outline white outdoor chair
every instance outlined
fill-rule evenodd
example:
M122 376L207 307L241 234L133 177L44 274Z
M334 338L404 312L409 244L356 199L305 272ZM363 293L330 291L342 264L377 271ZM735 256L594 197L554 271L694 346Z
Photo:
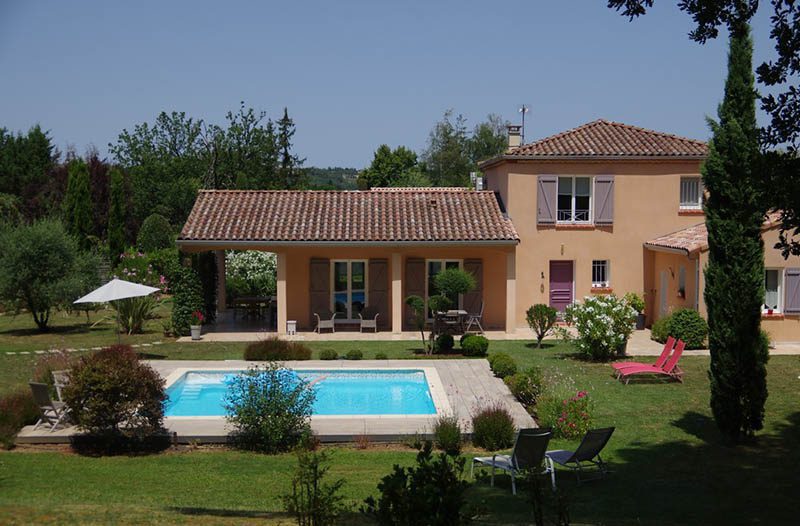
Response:
M329 329L333 332L335 332L335 318L338 313L329 311L321 311L321 313L314 313L317 320L317 325L315 329L316 333L321 333L321 331L325 329Z
M40 424L49 424L51 433L58 425L62 424L67 417L66 405L62 402L52 400L50 394L48 385L43 383L29 382L33 397L35 402L41 411L41 417L34 426L34 430L38 428Z
M379 316L379 312L375 309L371 307L367 307L359 314L360 322L360 332L363 332L364 329L373 329L377 334L378 330L377 321Z
M52 371L52 374L54 382L54 387L56 388L57 396L59 401L63 401L62 389L66 387L68 380L68 371L64 370L57 371Z
M485 302L481 301L480 310L478 313L467 313L468 320L464 333L468 332L474 323L478 328L481 334L485 333L481 324L484 307L484 303Z

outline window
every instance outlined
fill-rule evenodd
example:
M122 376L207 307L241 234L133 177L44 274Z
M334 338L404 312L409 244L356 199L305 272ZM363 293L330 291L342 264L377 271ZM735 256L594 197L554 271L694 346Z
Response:
M589 223L591 216L590 212L591 198L591 177L558 177L558 184L557 222L582 223Z
M439 293L435 285L434 279L437 274L443 270L453 268L457 269L461 268L462 264L461 260L427 260L426 271L427 269L426 292L426 311L427 309L427 300L430 297ZM461 308L461 297L456 298L450 298L455 308ZM428 311L428 316L432 319L432 313Z
M701 180L699 177L682 177L680 181L680 208L685 209L702 209L702 200L703 194Z
M782 288L781 269L765 269L765 296L762 308L764 312L772 311L775 312L780 312L781 308L780 301L782 294Z
M605 288L610 286L609 271L609 260L593 260L592 265L592 288Z
M351 320L356 319L367 303L366 292L366 260L334 260L332 267L332 297L333 311L339 313L338 320Z
M679 268L678 277L678 295L682 298L686 298L686 268L682 264Z

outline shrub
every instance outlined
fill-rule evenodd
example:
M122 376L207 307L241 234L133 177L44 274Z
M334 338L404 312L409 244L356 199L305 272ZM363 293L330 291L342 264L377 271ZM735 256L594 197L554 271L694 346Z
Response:
M483 336L477 335L468 335L468 337L462 340L461 346L463 356L475 356L477 357L486 356L488 352L489 340Z
M541 368L535 367L530 367L524 371L505 377L504 381L517 400L527 408L533 407L542 392L543 386L543 380Z
M675 311L669 318L668 325L668 333L678 339L683 340L686 344L686 349L700 349L704 348L705 341L708 334L708 326L706 321L696 310L683 308Z
M654 322L651 328L651 339L652 339L660 343L665 343L668 338L669 334L669 315L661 318Z
M470 522L471 512L468 508L465 493L470 484L463 479L465 459L461 457L453 457L444 453L433 456L431 441L426 441L416 456L416 466L406 468L396 464L390 474L384 477L378 485L379 496L377 500L373 497L367 498L361 511L380 525L439 525L458 526Z
M174 279L171 285L173 296L172 326L176 334L188 334L192 313L198 310L203 310L204 306L203 292L199 277L196 271L190 267L180 266L176 271Z
M442 354L447 354L451 353L454 347L454 339L452 335L448 334L441 334L436 337L435 344L435 353Z
M530 307L526 313L526 317L529 327L535 332L537 339L537 348L541 348L541 342L554 326L557 319L557 310L545 304L537 304Z
M117 345L100 350L92 355L82 357L69 371L69 383L63 390L64 401L71 410L71 417L80 428L94 435L141 437L153 434L162 429L165 395L164 381L158 373L149 366L140 362L135 352L129 346Z
M274 253L259 251L227 251L226 256L226 287L229 294L233 296L268 296L275 293L277 286L277 259Z
M179 254L177 248L167 248L151 252L147 254L148 262L152 270L159 278L159 285L154 285L160 287L164 293L169 292L167 286L173 281L180 266Z
M244 354L244 359L248 361L278 361L301 360L310 360L312 353L311 349L301 342L296 342L283 340L276 336L273 336L266 339L248 344L245 349Z
M380 360L387 360L388 358L387 354L382 352L379 352L375 354L375 358L373 359Z
M137 247L144 252L149 252L172 247L174 245L173 230L167 218L159 214L155 213L145 218L139 230L137 237Z
M575 395L562 401L562 405L560 413L553 423L552 421L554 435L559 438L578 438L584 436L589 429L591 422L588 393L585 391L578 391Z
M141 333L144 322L153 317L153 312L157 304L156 300L151 296L141 296L137 297L127 298L111 302L117 313L117 317L119 321L121 330L129 335Z
M224 401L228 421L234 428L231 438L234 445L243 449L272 453L285 452L298 445L310 431L309 421L312 411L315 395L313 389L308 389L308 383L297 376L294 372L275 363L270 363L265 368L255 367L237 375L230 381Z
M498 378L503 378L515 374L517 371L517 366L512 357L504 353L497 353L490 356L489 361L491 369Z
M452 299L457 298L459 294L465 294L473 290L477 286L476 278L470 273L464 270L457 268L451 268L440 271L434 276L434 284L436 289L440 294Z
M507 409L498 402L493 405L482 409L472 417L472 421L473 431L472 440L475 445L490 451L495 451L510 447L513 443L516 432L516 428L512 417Z
M299 452L298 457L298 463L292 481L292 492L283 496L284 505L288 513L296 518L297 522L300 526L329 526L337 523L339 516L344 509L343 498L339 493L345 482L343 478L331 483L325 482L324 478L329 470L329 457L327 453L323 452Z
M39 416L39 409L33 398L29 389L21 389L18 391L10 393L0 398L0 445L4 448L9 449L13 447L15 437L19 430L26 425L32 424L36 422Z
M634 328L634 322L637 312L625 301L618 298L613 294L601 296L586 297L583 303L578 303L568 306L566 310L566 317L567 321L574 324L578 334L576 344L578 351L594 360L605 361L624 350L627 341Z
M324 349L320 351L319 358L321 360L334 360L338 359L338 354L335 350L331 349Z
M160 288L166 287L166 283L162 284L161 275L155 270L151 261L147 254L133 249L130 249L120 254L117 266L114 270L114 275L124 280Z
M449 455L456 456L460 454L462 443L462 431L456 416L450 416L444 415L438 417L433 429L434 440L435 446Z
M345 356L347 360L360 360L363 358L363 354L361 350L355 349L348 351Z
M639 314L644 313L645 307L645 303L644 298L640 295L634 292L629 292L624 295L623 299Z

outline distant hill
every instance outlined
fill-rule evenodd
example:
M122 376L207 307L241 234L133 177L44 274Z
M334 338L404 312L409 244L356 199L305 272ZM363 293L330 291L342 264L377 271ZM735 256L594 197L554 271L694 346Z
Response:
M315 167L303 168L310 189L325 190L352 190L357 189L356 180L358 170L354 168L332 167L323 168Z

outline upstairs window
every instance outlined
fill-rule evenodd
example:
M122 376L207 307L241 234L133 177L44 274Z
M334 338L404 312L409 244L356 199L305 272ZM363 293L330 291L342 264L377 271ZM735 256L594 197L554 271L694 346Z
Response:
M591 218L591 188L592 186L590 177L558 177L558 184L557 222L570 223L589 223Z
M609 260L593 260L592 265L592 288L606 288L610 286L609 271Z
M680 209L702 209L702 200L703 194L701 180L699 177L682 177L680 181Z
M764 312L780 312L780 300L782 293L781 273L780 269L765 269L765 296L762 308Z

